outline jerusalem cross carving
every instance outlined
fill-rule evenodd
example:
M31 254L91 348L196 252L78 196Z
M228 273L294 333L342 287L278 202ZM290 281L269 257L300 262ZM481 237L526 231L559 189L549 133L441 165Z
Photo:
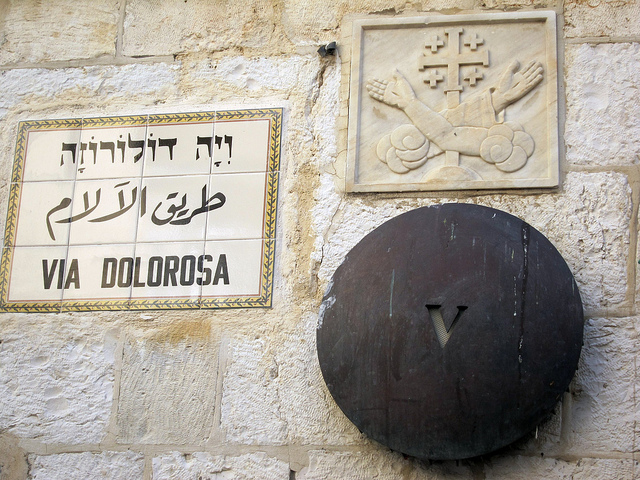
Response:
M352 46L347 169L347 189L351 191L386 191L484 189L553 187L558 185L557 70L555 34L555 15L551 11L359 20L354 22Z

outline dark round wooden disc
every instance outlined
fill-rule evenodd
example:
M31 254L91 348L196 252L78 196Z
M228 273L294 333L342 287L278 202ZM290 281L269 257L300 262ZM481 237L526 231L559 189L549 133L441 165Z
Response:
M576 369L582 344L583 312L579 292L568 266L553 245L538 231L516 217L492 208L463 204L448 204L416 209L392 219L369 234L353 248L337 271L323 302L317 333L319 363L327 386L342 411L365 434L392 449L423 459L462 459L489 453L509 444L533 429L552 409L566 389Z

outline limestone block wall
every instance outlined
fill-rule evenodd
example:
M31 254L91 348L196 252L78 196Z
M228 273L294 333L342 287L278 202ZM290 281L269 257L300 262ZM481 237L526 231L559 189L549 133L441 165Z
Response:
M640 439L638 275L638 204L640 197L640 3L636 0L335 0L238 0L229 2L202 0L0 0L0 230L4 228L17 125L20 120L271 106L285 107L274 299L271 309L64 313L60 314L0 314L0 479L374 479L640 479ZM444 202L466 202L491 206L519 216L546 235L564 256L577 280L586 310L585 342L576 378L552 417L531 434L495 455L459 462L423 462L397 454L361 435L337 408L323 383L315 351L315 329L322 295L335 269L352 246L382 222L412 208ZM561 149L561 187L550 191L371 194L346 194L343 188L345 152L340 139L345 130L346 94L340 79L348 73L339 56L322 58L315 52L320 45L342 38L341 26L350 15L391 16L435 11L446 12L543 9L557 11L559 26Z

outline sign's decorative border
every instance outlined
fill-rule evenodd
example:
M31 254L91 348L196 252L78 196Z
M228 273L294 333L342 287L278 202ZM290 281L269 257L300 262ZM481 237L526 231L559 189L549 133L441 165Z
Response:
M7 218L3 245L13 245L16 233L18 212L25 160L27 136L30 131L53 129L77 129L82 127L127 126L169 123L183 123L196 121L266 119L270 121L268 166L266 172L268 176L264 208L263 245L260 277L260 296L228 297L175 298L112 300L85 300L33 302L8 302L8 287L13 257L13 247L4 247L0 260L0 311L26 313L41 312L96 311L178 309L271 307L276 243L275 239L277 214L278 184L280 165L283 109L279 108L256 109L187 113L49 120L23 121L19 123L8 205Z

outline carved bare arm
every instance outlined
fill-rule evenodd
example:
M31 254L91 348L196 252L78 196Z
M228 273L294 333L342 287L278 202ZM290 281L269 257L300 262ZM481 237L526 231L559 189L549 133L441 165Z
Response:
M492 99L495 110L498 113L508 106L521 98L538 85L543 80L543 68L540 62L532 61L520 72L520 63L515 59L504 72L495 90L492 94Z
M371 97L377 100L387 104L404 110L408 104L417 97L411 86L404 76L396 69L391 80L382 80L374 79L367 83L366 87Z

